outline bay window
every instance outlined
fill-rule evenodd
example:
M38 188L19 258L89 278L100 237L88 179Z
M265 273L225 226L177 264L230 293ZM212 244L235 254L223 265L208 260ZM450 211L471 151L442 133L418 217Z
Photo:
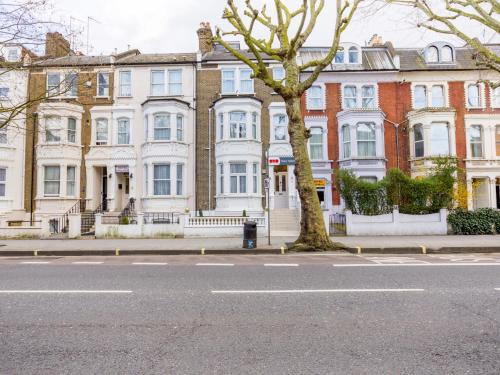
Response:
M358 155L360 157L372 157L376 156L376 137L375 124L371 123L358 123L356 130L357 141Z
M252 165L253 177L253 193L256 194L258 193L258 165L259 164L255 163Z
M177 164L176 169L176 179L177 177L176 184L176 195L178 196L182 196L183 194L183 174L184 168L183 164Z
M414 107L415 109L419 109L427 107L427 90L426 86L420 85L418 85L414 87Z
M431 143L430 148L432 156L450 156L449 128L447 123L433 123L431 126Z
M467 101L468 107L473 108L477 108L481 107L481 105L480 86L477 84L469 84L467 88Z
M154 196L166 196L171 194L170 173L170 164L155 164L154 167L153 183L154 185Z
M342 126L341 134L342 138L342 158L346 159L350 157L351 155L351 145L350 126L347 124Z
M154 140L161 141L170 140L171 138L170 118L170 114L158 114L154 116Z
M61 130L60 121L62 120L58 117L54 116L49 116L51 117L46 117L45 130L45 141L48 143L53 143L60 142L61 140L60 132Z
M68 118L67 124L68 124L67 134L68 142L72 143L76 143L76 119L74 118Z
M496 87L495 89L491 89L491 107L496 108L500 108L500 87Z
M218 119L219 125L219 139L222 140L224 139L224 113L219 113Z
M257 138L257 117L258 117L256 112L252 113L252 139L256 140Z
M279 141L285 141L286 139L287 130L288 124L287 116L283 114L278 114L273 116L274 139L274 140Z
M76 167L74 166L68 166L67 169L67 180L66 195L70 197L74 197L76 194L75 188L76 186Z
M224 194L224 165L223 163L219 163L218 165L219 175L219 194Z
M168 93L169 95L176 96L182 95L182 70L169 70L168 73L168 89L169 87Z
M230 194L245 194L247 191L247 178L246 174L247 172L245 163L230 163Z
M59 196L60 192L60 166L44 166L44 196Z
M130 120L125 118L121 118L123 119L118 119L118 136L117 143L120 145L128 145L130 142Z
M124 97L130 97L131 95L131 71L120 71L119 74L119 96Z
M324 129L315 127L310 129L311 135L310 139L309 140L310 156L311 160L322 160L324 156L323 155L323 130Z
M311 87L310 87L308 91L307 96L308 109L311 110L319 110L324 109L324 97L323 90L322 86L316 85Z
M344 108L347 109L355 108L358 106L357 101L357 87L355 86L345 86L343 95L344 99Z
M96 122L96 145L106 145L108 142L108 120L106 119L97 119Z
M414 133L414 153L416 158L424 157L425 148L424 139L424 133L423 126L420 124L416 125L415 125L413 129Z
M230 139L246 139L246 131L247 121L245 112L230 112Z
M432 86L432 107L445 107L445 105L444 86L440 85L436 85Z
M6 195L6 177L7 169L5 168L0 168L0 197L5 197Z
M471 156L473 158L482 158L483 156L483 137L482 126L480 125L472 125L469 129Z
M176 118L176 127L177 125L176 139L177 141L182 142L184 139L184 119L182 115L178 114Z
M97 96L102 97L108 97L109 95L109 73L98 73L98 75Z
M500 125L496 125L495 130L495 136L496 152L496 156L499 157L500 157Z
M8 144L8 133L6 128L5 127L0 129L0 144Z

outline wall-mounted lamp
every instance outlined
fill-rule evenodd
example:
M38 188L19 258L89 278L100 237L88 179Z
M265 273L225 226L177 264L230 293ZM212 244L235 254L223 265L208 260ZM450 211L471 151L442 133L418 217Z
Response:
M133 178L133 173L130 173L129 178Z
M110 180L111 179L113 175L112 174L111 172L109 175Z

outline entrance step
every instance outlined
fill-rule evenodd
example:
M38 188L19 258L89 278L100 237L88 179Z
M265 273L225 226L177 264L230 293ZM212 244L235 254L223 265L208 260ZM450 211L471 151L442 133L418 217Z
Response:
M299 234L300 230L300 218L298 210L282 209L275 209L271 211L271 234L274 236L295 236Z

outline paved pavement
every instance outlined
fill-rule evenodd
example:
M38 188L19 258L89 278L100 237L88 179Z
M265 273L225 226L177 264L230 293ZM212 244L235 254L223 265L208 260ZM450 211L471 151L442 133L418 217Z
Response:
M497 374L500 367L500 254L486 254L387 256L355 255L341 253L332 255L238 256L98 257L0 258L0 374L322 374Z

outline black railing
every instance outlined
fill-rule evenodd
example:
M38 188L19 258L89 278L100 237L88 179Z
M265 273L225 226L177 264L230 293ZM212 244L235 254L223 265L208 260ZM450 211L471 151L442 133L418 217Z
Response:
M178 214L166 212L146 212L148 213L144 213L144 223L147 224L179 224L180 222L180 218Z
M345 235L346 233L346 215L344 214L335 214L330 216L330 235Z
M120 214L118 217L118 223L126 225L127 224L136 224L137 222L137 216L135 210L135 200L134 198L130 198L128 204Z
M55 218L49 220L49 228L51 234L63 234L68 232L69 228L69 214L77 214L85 211L86 205L86 200L80 199L77 203L72 206L66 213L59 217Z

